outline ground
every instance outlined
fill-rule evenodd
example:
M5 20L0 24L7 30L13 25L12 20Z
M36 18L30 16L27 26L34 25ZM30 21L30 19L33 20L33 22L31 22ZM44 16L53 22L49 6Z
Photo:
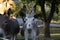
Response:
M51 38L47 40L60 40L60 28L58 27L51 27L50 30L51 34ZM42 30L40 30L40 34L38 38L36 39L39 40L44 40L45 39L44 36L43 32L44 34L43 29L43 28L39 28ZM23 39L24 38L20 36L16 37L19 39Z
M60 40L60 27L51 27L50 30L51 34L51 38L47 40ZM44 40L45 39L44 36L43 32L44 34L43 27L41 27L40 30L40 34L38 38L36 39L39 40ZM24 39L19 33L17 36L17 40L24 40ZM1 39L0 38L0 40L1 40Z

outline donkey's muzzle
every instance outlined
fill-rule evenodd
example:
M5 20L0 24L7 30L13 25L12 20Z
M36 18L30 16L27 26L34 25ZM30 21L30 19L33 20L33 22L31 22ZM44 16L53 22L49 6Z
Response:
M28 29L28 33L31 33L32 31L32 29Z

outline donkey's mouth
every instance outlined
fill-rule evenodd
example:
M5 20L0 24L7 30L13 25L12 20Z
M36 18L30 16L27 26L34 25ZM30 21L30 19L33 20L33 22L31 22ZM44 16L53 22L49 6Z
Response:
M28 33L31 33L32 29L28 29Z

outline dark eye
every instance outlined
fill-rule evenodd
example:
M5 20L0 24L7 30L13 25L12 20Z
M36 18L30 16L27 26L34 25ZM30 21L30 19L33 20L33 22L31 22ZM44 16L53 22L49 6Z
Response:
M27 22L27 19L26 20Z
M6 25L7 23L7 21L5 21L4 20L3 25Z
M33 20L34 22L34 19Z
M4 22L7 23L7 21Z
M5 20L5 23L7 23L7 20Z
M24 21L27 21L27 19L24 19Z

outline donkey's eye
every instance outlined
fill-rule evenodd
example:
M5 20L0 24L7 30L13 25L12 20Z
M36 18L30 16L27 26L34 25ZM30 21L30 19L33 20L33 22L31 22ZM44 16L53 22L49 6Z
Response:
M7 21L4 22L7 23Z
M27 19L24 19L24 21L27 21Z
M33 20L34 22L34 19Z
M25 19L26 21L28 20L26 19Z
M5 23L7 23L7 20L5 20Z

